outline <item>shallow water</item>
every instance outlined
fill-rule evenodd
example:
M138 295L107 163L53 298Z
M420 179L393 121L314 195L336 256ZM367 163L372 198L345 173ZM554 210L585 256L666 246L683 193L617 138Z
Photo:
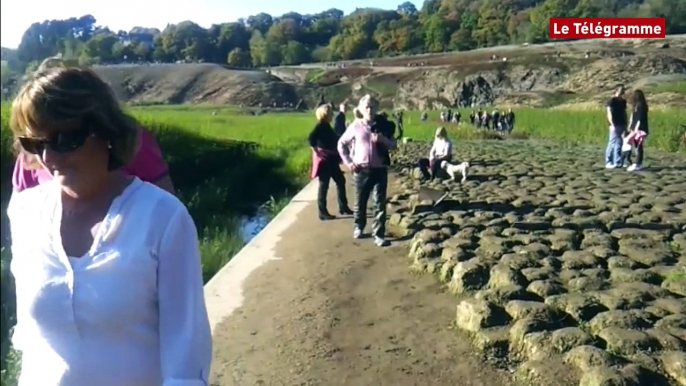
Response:
M241 219L240 230L241 236L245 243L249 242L249 241L265 228L267 224L271 221L271 216L263 211L259 210L256 214L251 216L245 216Z

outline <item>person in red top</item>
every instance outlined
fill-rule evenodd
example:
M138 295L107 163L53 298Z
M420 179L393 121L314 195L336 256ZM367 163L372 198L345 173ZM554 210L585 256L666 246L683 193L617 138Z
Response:
M140 128L139 133L140 147L138 152L131 163L122 169L123 173L130 176L135 176L144 181L157 185L157 186L174 194L174 188L169 175L169 169L162 156L162 152L158 143L152 134L144 128ZM13 188L15 192L20 192L26 189L31 188L52 179L50 172L30 161L31 155L21 153L16 159L12 180Z

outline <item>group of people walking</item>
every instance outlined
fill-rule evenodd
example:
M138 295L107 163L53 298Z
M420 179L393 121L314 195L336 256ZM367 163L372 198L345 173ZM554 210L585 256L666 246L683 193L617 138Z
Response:
M648 118L649 108L643 91L639 89L633 91L629 99L631 110L630 114L627 114L627 102L624 97L626 91L624 86L620 86L606 105L606 116L609 127L609 139L605 155L605 168L612 169L627 167L627 171L640 171L643 167L645 141L649 134L649 125ZM632 154L635 149L635 162L631 163Z
M490 113L481 109L471 112L469 117L470 119L470 123L478 128L483 128L502 132L511 133L514 127L515 119L515 114L510 107L506 112L502 112L496 108Z
M367 220L367 203L372 193L374 209L372 232L375 244L379 246L387 246L388 242L385 237L386 203L388 180L388 169L390 165L390 151L397 147L397 139L395 135L396 125L384 114L378 113L379 101L369 95L365 95L353 110L354 120L343 131L339 122L345 122L345 106L341 105L339 112L335 119L336 130L330 126L334 120L332 104L321 104L316 110L317 123L309 136L309 143L312 149L313 161L311 177L319 179L318 202L319 219L326 221L334 218L327 209L327 196L330 180L334 181L337 188L339 213L343 215L353 215L354 222L353 237L357 239L363 238ZM355 201L354 210L349 209L345 186L345 178L340 166L342 162L353 174L355 189Z
M479 108L477 111L472 111L469 116L469 123L474 127L488 129L510 134L514 128L515 120L515 114L510 107L505 112L495 109L490 113ZM440 122L445 123L460 124L462 121L462 115L460 111L452 111L452 109L447 109L449 110L440 112ZM421 122L426 122L428 119L428 112L423 112L420 117Z

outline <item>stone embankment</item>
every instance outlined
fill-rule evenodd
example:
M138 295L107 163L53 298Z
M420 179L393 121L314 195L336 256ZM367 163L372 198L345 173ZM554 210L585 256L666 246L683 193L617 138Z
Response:
M684 155L658 155L648 158L648 169L639 173L602 169L602 151L594 148L570 147L524 141L456 143L457 161L470 161L472 167L466 183L447 181L419 182L413 162L428 153L429 144L408 143L394 156L400 171L398 194L389 202L391 229L411 238L409 261L413 270L434 274L456 294L455 326L472 334L474 347L491 360L512 370L520 384L545 385L686 385L686 171ZM425 193L419 194L422 187L448 191L448 197L436 205Z

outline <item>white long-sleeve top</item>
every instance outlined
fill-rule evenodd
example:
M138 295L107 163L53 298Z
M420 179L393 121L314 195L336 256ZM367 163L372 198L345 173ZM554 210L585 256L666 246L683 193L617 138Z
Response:
M443 158L444 157L452 154L452 141L440 138L435 138L432 147L430 151L429 159L432 160L439 158Z
M112 204L87 254L79 258L67 257L61 242L60 226L62 216L61 189L54 181L12 195L8 210L12 239L11 271L15 277L17 300L17 324L13 338L14 346L22 352L22 368L19 384L23 386L207 386L212 353L211 333L203 293L203 285L196 227L186 208L175 196L136 178Z

